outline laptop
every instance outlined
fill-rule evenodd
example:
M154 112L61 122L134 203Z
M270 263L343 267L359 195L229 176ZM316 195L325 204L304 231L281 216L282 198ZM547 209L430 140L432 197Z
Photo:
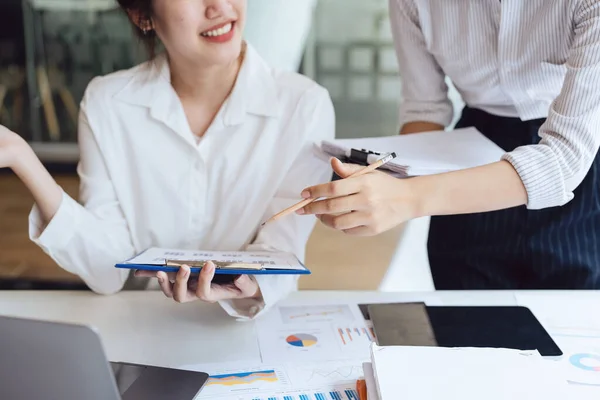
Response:
M92 328L87 326L0 316L0 384L1 398L15 400L60 399L111 400L156 400L160 399L181 400L194 400L209 378L206 373L123 363L110 363L106 358L99 335Z

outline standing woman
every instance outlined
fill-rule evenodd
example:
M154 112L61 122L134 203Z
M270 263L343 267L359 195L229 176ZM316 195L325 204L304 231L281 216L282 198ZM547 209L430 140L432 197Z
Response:
M242 36L245 20L246 0L119 0L149 50L153 60L134 68L93 79L82 99L79 126L81 205L62 191L21 136L0 126L0 167L10 167L33 194L36 204L30 216L30 237L64 269L78 275L96 292L106 294L120 291L129 274L113 265L153 246L180 249L288 251L303 259L306 243L316 221L294 217L260 228L262 221L295 202L303 187L329 179L332 170L313 153L314 142L334 137L334 111L327 91L301 75L271 69L250 45L245 45ZM190 269L183 266L175 277L160 273L155 276L165 294L179 302L197 300L220 303L232 317L254 317L296 288L297 279L290 276L242 276L229 286L212 284L216 266L209 262L198 279L190 280ZM159 38L167 51L155 56L155 47Z
M488 0L474 1L452 0L390 0L391 19L403 83L402 134L444 129L453 117L444 76L450 77L467 104L457 127L474 126L506 151L501 161L478 168L405 180L397 180L378 172L361 177L309 188L302 194L307 197L334 197L311 205L299 213L318 214L325 224L352 234L366 235L379 233L412 218L432 215L428 247L432 275L437 289L600 289L600 162L597 155L600 142L600 0ZM333 160L333 166L340 176L346 176L355 168Z

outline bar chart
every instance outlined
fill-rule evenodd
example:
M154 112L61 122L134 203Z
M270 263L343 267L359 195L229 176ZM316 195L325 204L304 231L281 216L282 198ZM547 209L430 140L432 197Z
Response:
M238 400L359 400L358 394L354 388L347 387L349 388L341 388L322 390L304 391L306 392L283 393L276 395L272 395L264 397L257 396L248 398L241 398Z

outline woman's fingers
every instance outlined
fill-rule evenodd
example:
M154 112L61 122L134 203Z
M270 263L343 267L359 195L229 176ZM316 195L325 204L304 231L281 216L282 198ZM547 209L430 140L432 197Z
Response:
M362 185L362 177L355 177L353 178L343 179L306 188L301 194L303 198L331 198L351 195L360 192Z
M216 268L213 262L207 262L201 270L199 276L198 283L196 291L196 296L200 299L207 302L215 302L212 295L212 281L215 275Z
M357 211L338 215L329 215L327 214L319 216L320 221L325 225L334 229L342 231L346 231L355 228L366 225L370 222L369 215L365 212L361 212Z
M175 278L175 282L173 286L173 298L178 302L182 303L188 301L188 282L190 274L190 267L186 265L180 266L180 268Z
M333 214L346 213L360 209L363 205L361 203L361 196L357 195L351 195L342 197L320 200L314 202L306 206L302 209L298 211L298 214L314 214L318 215L325 214Z
M136 270L134 273L134 276L137 277L144 277L153 278L158 277L157 272L153 271L140 270Z
M160 287L163 292L168 298L172 298L173 296L173 290L172 285L169 279L169 278L165 272L159 271L161 272L156 273L156 276L158 280L159 284Z
M158 274L162 272L165 276L166 278L172 282L174 282L177 274L176 273L168 272L168 273L161 271L160 272L154 271L140 270L136 270L134 273L135 277L141 277L158 278Z
M213 262L207 262L201 271L197 280L195 277L191 280L191 271L189 266L185 265L181 267L177 273L167 273L163 271L156 272L148 271L136 271L136 276L157 277L161 289L166 296L173 299L179 303L183 303L198 299L211 303L228 299L244 298L256 296L259 291L257 282L251 277L247 275L243 275L237 278L233 284L221 285L212 283L216 272L216 267Z

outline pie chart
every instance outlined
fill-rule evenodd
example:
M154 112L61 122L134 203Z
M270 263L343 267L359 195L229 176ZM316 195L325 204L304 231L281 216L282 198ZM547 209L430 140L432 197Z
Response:
M296 347L309 347L315 345L318 341L316 337L312 335L308 334L294 334L296 335L291 335L286 338L286 342L290 345Z
M600 372L600 356L591 354L587 354L581 353L583 354L575 354L570 357L570 361L572 365L582 370L596 372Z

